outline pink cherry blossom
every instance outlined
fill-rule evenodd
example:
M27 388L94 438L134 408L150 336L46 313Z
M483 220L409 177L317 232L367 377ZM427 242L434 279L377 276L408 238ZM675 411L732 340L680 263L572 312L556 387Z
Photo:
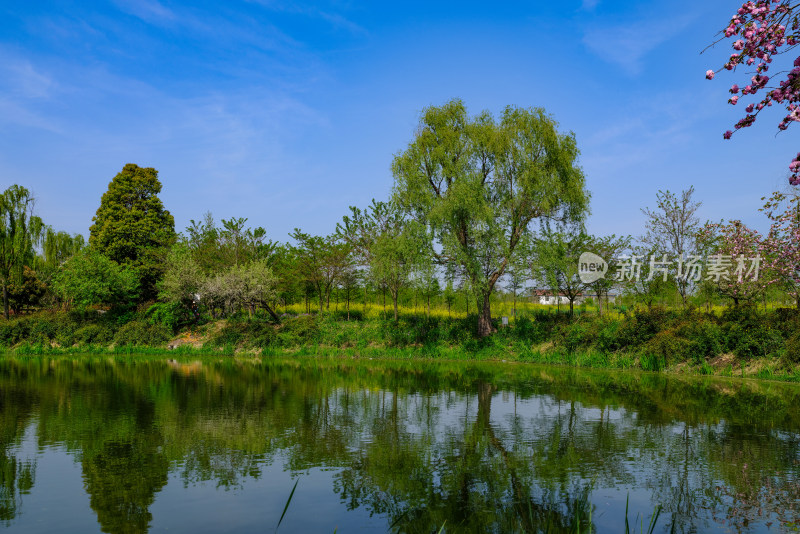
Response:
M738 84L733 84L729 91L733 96L727 101L733 105L737 105L740 91L743 98L753 95L755 102L748 102L745 108L747 115L735 124L735 129L751 126L763 109L776 104L785 108L787 112L777 124L779 130L786 130L794 122L800 122L800 74L800 55L792 54L791 59L793 64L789 66L776 62L777 72L781 73L780 83L770 86L770 78L766 73L775 59L780 59L796 45L800 43L800 3L793 3L786 0L750 0L741 4L721 33L720 41L733 38L730 43L733 51L722 65L722 69L736 72L737 67L746 69L755 65L755 70L745 71L749 82L740 88ZM793 165L789 181L794 185L800 183L800 167ZM714 79L715 71L708 70L705 77L710 80ZM725 139L730 139L730 129L723 134Z

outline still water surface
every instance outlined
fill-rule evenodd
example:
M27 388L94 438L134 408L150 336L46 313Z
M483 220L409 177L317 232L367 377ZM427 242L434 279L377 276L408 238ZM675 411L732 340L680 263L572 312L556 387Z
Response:
M784 384L615 372L609 373L524 365L436 363L301 359L171 361L164 359L85 356L80 358L0 358L0 526L11 532L274 532L295 481L298 486L278 532L436 532L444 524L446 532L568 532L578 520L592 523L595 532L624 532L626 498L631 521L647 523L656 505L664 507L655 532L723 532L796 532L800 510L800 388Z

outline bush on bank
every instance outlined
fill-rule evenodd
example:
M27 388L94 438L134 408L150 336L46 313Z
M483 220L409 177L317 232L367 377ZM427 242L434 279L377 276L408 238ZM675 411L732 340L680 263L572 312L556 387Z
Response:
M366 319L357 311L312 315L284 316L280 324L274 324L265 313L244 314L218 323L203 318L197 325L190 325L190 319L166 305L156 304L125 312L105 313L96 311L44 312L0 322L0 345L10 349L20 345L69 348L111 346L166 348L169 340L190 328L202 338L206 348L226 351L241 350L261 351L307 349L317 347L360 350L411 349L430 355L451 354L455 350L466 356L479 353L487 356L571 362L579 355L600 366L613 360L636 362L644 370L658 370L684 363L701 367L723 354L733 355L738 363L767 358L788 367L800 363L800 316L795 310L783 309L765 312L749 307L730 308L719 315L692 310L683 311L658 309L633 311L614 318L584 314L571 320L566 314L534 313L520 316L508 327L485 339L478 339L474 318L427 317L424 313L402 314L399 320L376 318Z

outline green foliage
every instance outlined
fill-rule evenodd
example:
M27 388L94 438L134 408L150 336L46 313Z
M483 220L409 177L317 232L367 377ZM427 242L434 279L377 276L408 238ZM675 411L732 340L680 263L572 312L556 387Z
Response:
M108 345L114 339L114 334L110 328L97 324L88 324L74 331L71 337L72 344L86 345L93 344Z
M666 358L662 355L659 354L645 353L640 356L640 365L642 370L658 372L664 370L667 366Z
M652 338L661 330L669 327L674 316L671 313L659 308L654 308L650 310L636 312L622 322L618 330L618 341L621 348L641 346Z
M609 321L601 325L597 335L597 347L601 352L606 353L613 352L621 348L618 338L619 322L615 321Z
M660 331L644 345L644 350L647 355L659 357L666 367L672 363L688 361L696 354L696 347L695 343L678 335L674 329Z
M54 292L62 299L75 305L85 307L97 304L101 304L124 307L132 305L136 301L138 286L137 274L130 268L126 266L121 266L109 258L93 249L85 249L65 262L53 278L52 284Z
M40 275L43 280L49 281L52 276L65 261L82 250L85 245L85 238L80 234L71 235L65 232L58 232L49 227L47 227L42 240L41 255L36 257L35 268L37 275Z
M175 333L182 327L192 323L194 318L191 311L177 303L155 303L146 310L145 316L151 324L164 326L174 333Z
M269 306L276 298L276 279L266 260L254 260L245 264L235 265L211 278L206 280L201 289L201 297L206 304L214 308L221 308L231 315L244 308L252 311L259 307L266 308L274 317L274 313Z
M166 302L180 304L190 311L194 301L194 297L200 290L205 280L205 276L188 246L182 243L178 243L172 247L166 259L164 276L159 285L159 297Z
M544 314L534 319L526 316L520 317L515 322L511 331L514 332L516 338L532 344L537 344L546 341L550 336L551 330L551 326L550 322L546 320L546 316Z
M164 344L171 338L172 334L170 330L165 326L158 324L153 324L144 320L134 320L122 326L115 334L113 338L114 345L123 346L159 346Z
M681 329L684 336L690 339L694 342L693 355L695 362L699 363L704 360L713 358L723 352L724 342L724 336L721 328L713 319L704 319L697 319L699 320L691 321Z
M726 309L721 318L723 325L723 334L725 338L725 348L740 358L749 359L765 356L778 350L782 343L779 329L774 329L769 316L759 313L754 306L737 306Z
M208 342L208 346L213 347L231 347L244 346L250 348L260 348L264 349L277 344L277 335L274 325L260 320L247 320L243 321L229 320L224 327L217 332Z
M163 274L165 260L169 247L175 241L174 218L164 207L158 196L162 187L154 168L145 168L132 164L126 164L121 172L116 175L110 183L108 191L104 193L90 229L89 246L121 265L131 267L136 273L140 287L139 299L148 300L156 297L156 284Z
M278 247L276 243L266 240L266 231L263 227L251 228L245 228L247 218L232 218L228 220L221 219L222 226L218 227L212 215L209 211L199 223L191 219L190 225L186 230L186 237L182 238L183 244L190 250L193 259L205 275L219 272L233 266L257 260L270 259L276 252Z
M564 294L570 302L570 314L573 314L573 304L577 297L588 289L589 285L583 282L579 276L579 258L582 253L590 249L592 243L592 239L580 226L576 228L564 228L556 232L547 229L540 238L535 241L532 258L535 279L545 282L555 295Z
M560 214L571 220L581 219L587 207L589 196L584 187L584 177L577 163L578 152L574 136L559 134L554 120L541 109L521 109L507 106L498 122L487 111L471 118L461 100L453 100L440 107L433 106L424 110L413 140L404 151L393 159L392 169L395 180L394 199L425 227L431 229L435 240L441 248L441 257L465 273L479 305L478 326L481 337L492 331L489 298L521 241L531 234L531 223L536 219Z
M789 339L786 344L786 357L790 362L795 363L800 363L800 330L793 335Z
M581 320L565 324L560 326L557 336L561 344L570 354L574 352L579 348L589 346L596 336L589 322Z
M306 315L288 319L283 321L280 329L277 335L277 342L282 346L297 346L312 342L316 337L319 331L318 319L314 316Z
M33 214L34 199L28 190L18 185L12 185L0 195L0 285L2 286L4 313L5 318L9 319L9 298L8 291L9 287L14 281L21 282L23 278L23 269L25 265L30 266L34 260L34 248L40 241L45 227L41 219Z
M39 279L36 272L31 269L27 266L24 266L22 277L12 281L8 288L9 306L16 314L26 308L37 306L46 292L47 288L46 284Z
M290 236L297 242L296 246L291 248L295 261L296 274L302 279L307 288L313 289L318 298L320 314L322 312L326 302L329 302L330 293L335 283L343 272L351 265L350 250L350 245L340 242L338 236L334 235L325 237L309 235L296 228Z

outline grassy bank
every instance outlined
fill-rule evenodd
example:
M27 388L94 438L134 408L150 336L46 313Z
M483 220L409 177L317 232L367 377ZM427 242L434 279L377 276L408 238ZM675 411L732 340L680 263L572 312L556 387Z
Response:
M780 309L765 312L750 308L727 309L720 313L702 313L698 311L641 310L604 317L588 314L574 318L547 312L527 312L486 340L476 337L474 317L427 316L424 312L402 314L398 322L355 310L314 315L285 315L279 325L258 313L221 321L207 319L196 325L182 325L178 315L161 304L125 313L86 311L36 313L0 323L0 344L4 351L19 354L90 353L139 354L229 354L300 355L339 354L350 357L394 358L401 359L502 360L557 364L596 368L699 373L800 381L800 316L793 310Z

